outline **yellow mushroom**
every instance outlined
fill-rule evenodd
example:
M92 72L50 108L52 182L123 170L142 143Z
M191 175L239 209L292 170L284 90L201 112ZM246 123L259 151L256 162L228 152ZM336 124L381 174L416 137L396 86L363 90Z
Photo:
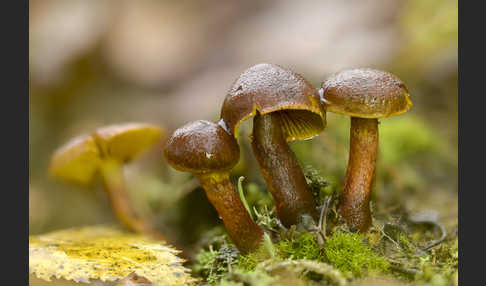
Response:
M112 125L100 128L91 134L74 138L55 152L52 157L48 173L53 177L67 182L84 186L91 186L95 180L96 173L100 173L104 187L109 197L115 213L124 225L138 232L148 233L158 238L163 238L160 234L151 228L147 222L136 214L127 193L123 173L123 164L129 162L161 140L163 132L160 128L154 125L143 123L125 123L127 124Z

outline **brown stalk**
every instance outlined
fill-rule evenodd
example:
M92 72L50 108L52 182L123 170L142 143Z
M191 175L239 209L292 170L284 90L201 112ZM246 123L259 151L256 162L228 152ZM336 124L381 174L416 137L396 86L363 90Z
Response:
M257 249L263 236L263 231L251 218L240 199L229 178L228 173L216 174L197 175L205 191L208 198L217 211L223 222L228 233L239 250L243 253L247 253L253 250Z
M378 148L378 119L368 119L353 117L351 118L350 141L350 148L348 165L342 191L340 195L339 207L338 208L340 213L345 219L350 229L362 232L366 231L371 224L371 215L369 203L376 164L376 160Z
M251 140L252 149L261 169L263 175L270 191L274 199L279 217L283 224L287 226L303 223L302 217L306 215L310 216L317 221L318 217L314 199L308 186L304 175L300 167L294 154L288 145L286 141L282 130L280 117L272 113L265 115L257 115L254 117L253 134Z

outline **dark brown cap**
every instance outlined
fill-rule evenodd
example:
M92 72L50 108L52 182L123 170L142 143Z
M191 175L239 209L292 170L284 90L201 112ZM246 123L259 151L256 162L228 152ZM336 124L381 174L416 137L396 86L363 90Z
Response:
M262 115L275 112L281 115L282 129L287 141L305 139L314 136L323 130L326 124L325 111L321 110L318 91L300 75L276 65L263 63L249 68L241 74L231 87L224 101L221 112L221 116L230 132L237 136L238 125L244 120L256 115L257 111Z
M111 125L100 128L94 132L93 136L100 148L103 155L125 162L129 161L144 151L148 149L161 139L163 132L159 127L151 124L143 123L124 123L126 124Z
M326 110L332 112L356 117L367 118L378 118L392 116L407 112L413 105L410 99L407 88L403 82L395 76L389 73L378 70L366 68L343 71L332 76L323 83L319 91Z
M199 174L221 171L228 171L235 166L239 159L239 147L234 137L232 136L219 124L203 120L191 122L176 130L168 140L165 150L165 155L171 166L178 170Z

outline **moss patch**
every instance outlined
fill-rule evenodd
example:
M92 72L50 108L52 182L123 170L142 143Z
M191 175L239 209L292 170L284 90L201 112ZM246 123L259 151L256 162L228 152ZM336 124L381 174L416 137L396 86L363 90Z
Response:
M286 239L276 244L276 248L279 256L285 259L297 259L322 260L324 252L323 247L318 244L311 233L305 233L294 239Z
M351 233L346 233L339 231L337 231L327 240L324 248L324 252L328 260L338 269L347 274L352 274L358 277L362 276L367 271L385 272L388 270L389 264L383 257L381 257L371 249L371 247L365 244L363 235Z
M373 227L365 234L351 233L339 218L335 208L337 201L328 199L336 196L334 189L330 192L331 185L316 170L311 168L306 177L318 204L328 203L326 236L318 229L297 230L295 227L288 229L280 224L273 209L267 207L255 208L255 219L270 235L258 250L246 255L239 255L226 236L223 243L219 238L211 247L201 251L197 258L195 272L211 285L253 285L257 286L274 285L347 285L371 278L385 278L395 282L437 285L450 285L457 281L457 231L447 229L448 238L429 250L424 248L442 235L439 229L431 223L422 223L409 219L411 213L405 208L400 208L374 216Z

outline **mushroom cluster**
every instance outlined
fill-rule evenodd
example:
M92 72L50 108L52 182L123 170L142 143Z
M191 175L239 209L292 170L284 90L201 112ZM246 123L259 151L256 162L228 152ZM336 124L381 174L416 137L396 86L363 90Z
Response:
M378 149L378 119L403 113L409 110L412 104L404 83L396 77L383 71L368 69L347 70L332 76L323 82L319 90L315 88L300 75L277 65L263 63L248 68L234 81L222 104L220 120L216 123L202 120L189 123L174 131L165 148L165 155L170 165L178 170L193 173L200 181L208 198L218 212L231 238L240 251L245 253L256 249L262 240L263 231L251 218L236 192L229 178L229 172L239 160L239 148L236 140L239 125L246 119L253 118L253 129L250 139L252 150L274 201L278 218L284 226L295 225L304 229L318 219L316 204L296 157L287 142L311 138L319 134L326 126L326 111L351 116L351 121L349 161L338 206L339 212L352 231L366 232L372 223L369 203Z
M330 77L322 83L320 89L316 89L300 75L277 65L263 63L248 68L234 81L223 102L219 122L200 120L188 123L174 131L166 143L164 154L168 162L174 169L192 173L198 178L209 200L217 211L236 247L243 253L248 253L258 248L263 239L264 231L252 218L230 180L230 170L239 162L240 152L237 140L239 126L245 119L253 118L253 129L250 139L252 150L275 204L277 216L283 226L288 227L295 225L297 229L311 229L319 218L316 203L295 155L287 142L312 138L324 130L326 126L326 111L351 116L349 161L338 206L338 211L352 231L366 232L371 225L370 195L374 177L378 147L378 119L405 113L413 106L407 88L401 80L387 72L371 69L359 69L345 70ZM158 237L162 237L134 212L125 189L122 166L161 138L162 132L158 127L147 124L126 124L100 128L90 135L78 137L61 148L53 156L50 168L51 175L66 181L87 185L92 184L96 173L100 174L116 214L124 224L136 231L150 233Z

